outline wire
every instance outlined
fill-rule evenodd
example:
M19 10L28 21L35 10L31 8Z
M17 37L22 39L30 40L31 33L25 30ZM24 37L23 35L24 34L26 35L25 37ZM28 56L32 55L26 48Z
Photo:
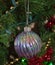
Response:
M16 1L15 0L11 0L13 5L14 5L15 8L16 6Z
M27 0L27 10L26 14L27 20L26 18L26 23L28 26L29 18L29 0Z
M26 19L26 25L28 25L29 21L29 0L24 0L25 7Z

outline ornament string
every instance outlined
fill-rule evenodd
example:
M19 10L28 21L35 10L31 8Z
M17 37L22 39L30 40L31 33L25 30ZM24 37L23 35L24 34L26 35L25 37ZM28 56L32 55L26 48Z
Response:
M25 6L26 18L26 25L30 24L29 23L29 15L31 12L29 10L29 0L25 0Z
M28 2L27 1L28 6L27 4L27 10L26 15L27 13L26 17L27 15L26 19L27 17L26 22L27 26L28 25L29 19L29 0L27 0Z
M14 6L15 7L16 7L16 3L15 0L11 0L11 1Z

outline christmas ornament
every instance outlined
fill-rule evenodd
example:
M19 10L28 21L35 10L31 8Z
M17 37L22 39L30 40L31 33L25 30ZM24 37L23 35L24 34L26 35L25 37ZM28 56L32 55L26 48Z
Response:
M24 58L20 58L19 61L21 65L27 65L27 59L23 57Z
M54 24L51 20L49 23L48 21L45 25L45 26L47 29L51 29Z
M45 22L45 26L47 29L51 29L55 24L55 15L51 16L48 21L47 19Z
M36 55L40 50L42 45L41 43L42 43L41 40L37 34L31 31L31 28L30 27L26 27L24 28L24 32L22 32L21 34L17 35L17 36L14 43L15 49L19 57L24 57L28 59L31 58L37 55ZM29 0L25 1L25 11L26 11L26 25L28 25L28 22L29 22L29 16L32 13L29 11ZM26 9L26 8L28 8ZM27 10L27 11L26 10ZM31 17L32 18L32 17ZM31 19L30 19L31 20Z
M53 65L53 62L50 61L48 64L49 65Z
M29 65L42 65L43 60L41 59L43 58L39 58L34 56L33 58L29 59L28 64Z
M49 19L49 23L50 21L53 22L55 25L55 15L51 16Z
M53 49L52 48L48 48L47 51L42 57L45 61L50 61L52 57L53 51Z
M53 62L51 61L46 61L42 64L47 65L53 65Z
M48 48L46 53L42 56L41 57L37 57L35 56L29 59L28 61L28 65L42 65L43 62L44 64L45 65L49 65L51 63L49 63L51 59L53 51L53 49L52 48Z
M35 56L40 50L42 45L41 42L42 44L41 40L37 34L31 31L32 30L28 27L25 27L24 30L24 32L23 32L17 36L14 43L15 49L19 57L31 58Z

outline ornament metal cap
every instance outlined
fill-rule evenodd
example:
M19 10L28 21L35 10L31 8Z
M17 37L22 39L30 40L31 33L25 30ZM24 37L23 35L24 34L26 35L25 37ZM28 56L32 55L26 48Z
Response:
M27 31L31 31L31 28L26 26L25 28L24 26L24 31L27 32Z

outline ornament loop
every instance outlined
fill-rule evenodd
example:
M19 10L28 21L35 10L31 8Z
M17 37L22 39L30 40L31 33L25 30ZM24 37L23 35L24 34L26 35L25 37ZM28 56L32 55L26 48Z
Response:
M25 28L24 26L24 31L26 32L31 31L31 28L26 26Z

